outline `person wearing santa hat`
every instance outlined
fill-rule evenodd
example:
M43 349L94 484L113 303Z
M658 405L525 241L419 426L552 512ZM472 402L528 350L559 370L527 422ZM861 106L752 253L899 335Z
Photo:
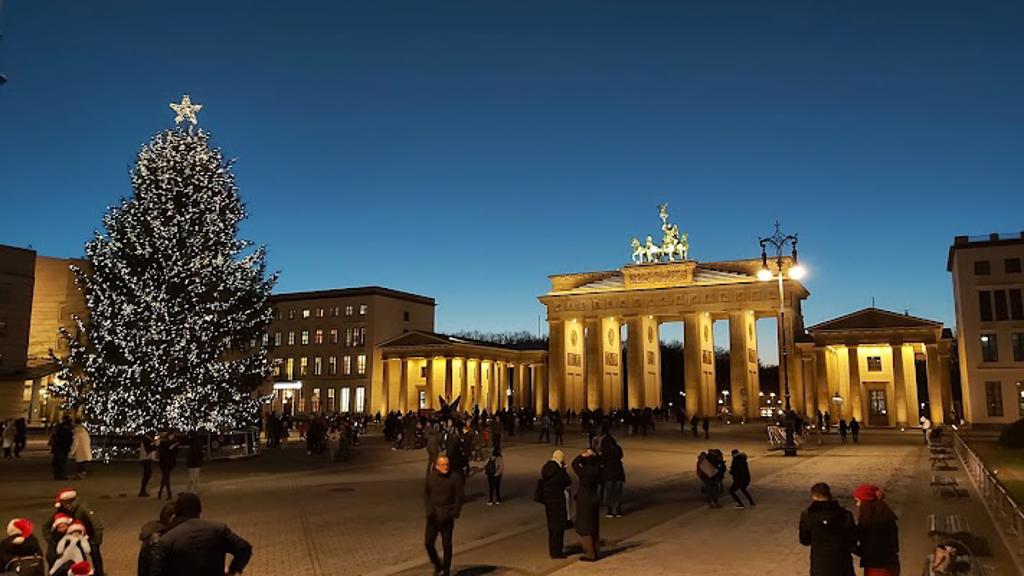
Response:
M77 491L72 488L64 488L57 493L54 505L58 513L66 514L74 521L83 525L88 536L91 549L91 563L96 576L104 576L103 561L100 549L103 541L103 525L86 503L79 500ZM44 528L48 541L60 541L62 536L51 534L55 526L51 525Z
M91 561L93 550L84 524L74 520L67 528L65 534L58 542L56 548L57 559L51 564L50 575L69 574L72 567L79 563Z
M853 494L859 513L857 528L857 547L854 553L861 558L860 566L864 569L864 576L900 576L898 518L884 500L884 492L878 486L866 484L857 487Z
M71 516L59 512L55 514L48 530L44 530L46 537L47 545L46 556L47 562L50 566L54 565L59 555L57 552L57 545L66 533L67 529L74 520Z
M16 567L19 571L15 573L28 575L36 573L42 574L43 564L43 553L38 540L33 532L35 527L29 520L22 518L14 518L7 524L7 537L0 544L0 569L14 572ZM33 565L38 569L32 572Z

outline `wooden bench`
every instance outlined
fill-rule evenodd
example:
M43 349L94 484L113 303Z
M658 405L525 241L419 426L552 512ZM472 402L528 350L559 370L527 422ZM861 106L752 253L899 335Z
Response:
M949 461L952 459L950 455L946 454L939 454L933 453L930 457L930 461L931 469L935 470L938 469L956 469L950 466Z
M949 476L937 475L933 475L930 485L937 494L941 494L945 490L951 490L958 499L961 495L958 487L958 483L955 478Z
M962 538L971 534L969 523L965 516L953 514L951 515L943 515L929 514L927 520L928 534L931 538L936 536L947 537Z

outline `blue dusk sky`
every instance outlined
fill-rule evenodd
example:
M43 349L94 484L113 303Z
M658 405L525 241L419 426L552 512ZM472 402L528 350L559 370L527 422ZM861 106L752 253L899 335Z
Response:
M10 80L0 88L0 242L56 256L77 256L108 205L131 193L127 169L142 142L174 122L168 103L187 93L204 106L199 122L232 159L250 216L242 235L270 247L270 268L281 271L279 292L375 284L436 297L438 330L536 330L549 274L617 268L630 260L629 238L658 232L657 204L668 201L672 218L689 234L692 258L708 261L758 257L757 236L770 234L775 219L800 236L801 255L810 270L805 316L809 325L871 304L954 324L946 251L954 236L1024 229L1024 4L1017 2L876 1L836 2L481 1L253 2L21 1L6 2L1 17L0 71ZM661 337L678 339L678 324Z

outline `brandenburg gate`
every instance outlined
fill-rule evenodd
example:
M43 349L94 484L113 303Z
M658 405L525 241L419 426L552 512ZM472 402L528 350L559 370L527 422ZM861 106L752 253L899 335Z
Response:
M687 234L680 235L677 226L668 222L667 205L661 206L662 242L633 240L633 263L618 270L551 275L551 291L538 298L546 307L550 333L547 386L534 389L534 408L567 410L641 408L668 405L661 392L660 325L667 322L683 322L685 399L687 413L714 416L718 411L715 377L714 321L729 321L730 381L731 412L756 419L760 414L756 319L778 316L780 295L776 282L761 282L756 275L763 266L761 259L701 263L688 258ZM783 286L785 340L794 352L795 337L804 334L801 304L810 294L800 282L787 278ZM804 414L814 402L806 403L800 354L787 355L793 409ZM773 274L787 273L793 261L783 257L781 272L774 260L767 263ZM626 326L626 359L622 360L622 326Z

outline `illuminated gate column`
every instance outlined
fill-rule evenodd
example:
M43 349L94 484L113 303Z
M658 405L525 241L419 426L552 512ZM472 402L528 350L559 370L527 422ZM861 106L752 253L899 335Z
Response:
M411 360L404 358L399 360L400 366L399 395L399 400L398 409L404 413L410 410L410 387L409 376L410 368L409 364Z
M714 346L712 328L712 320L709 314L703 311L684 314L684 370L687 413L711 417L716 415L717 395L715 384Z
M817 409L823 413L827 411L831 412L835 410L831 406L832 398L834 393L829 387L827 349L824 347L818 347L814 348L815 366L814 370L815 374L817 393L817 399L816 401ZM833 418L838 422L838 414Z
M604 373L604 365L602 339L602 320L598 318L586 318L585 323L585 355L583 361L584 365L585 389L585 404L588 409L595 410L603 405L602 393Z
M748 418L759 418L759 380L757 359L756 318L753 311L734 312L729 314L730 354L730 396L733 414L743 414Z
M650 316L632 316L626 318L627 328L628 400L626 408L630 409L635 408L654 407L660 405L660 355L657 322Z
M459 376L458 395L460 398L460 410L465 410L468 406L470 409L469 403L470 399L469 394L469 379L468 358L464 357L456 359L459 363Z
M849 414L862 423L865 421L863 409L863 389L860 374L859 347L851 345L847 347L848 355L849 385L849 395L850 407Z
M549 320L549 357L547 395L547 408L557 410L564 409L564 396L567 377L566 322L562 320Z
M615 317L606 317L600 322L599 340L601 344L599 357L602 368L600 394L600 408L606 413L614 409L622 409L622 390L623 380L621 354L621 325L619 319Z
M534 409L538 418L548 409L548 381L547 366L544 364L533 364L532 385L534 397Z
M891 372L893 376L893 381L895 417L895 425L904 426L908 425L908 410L905 371L904 354L904 346L900 344L890 346L890 356L892 364Z
M930 418L933 424L944 424L944 418L951 406L951 394L949 374L949 359L948 344L926 344L926 354L928 381L928 397Z

